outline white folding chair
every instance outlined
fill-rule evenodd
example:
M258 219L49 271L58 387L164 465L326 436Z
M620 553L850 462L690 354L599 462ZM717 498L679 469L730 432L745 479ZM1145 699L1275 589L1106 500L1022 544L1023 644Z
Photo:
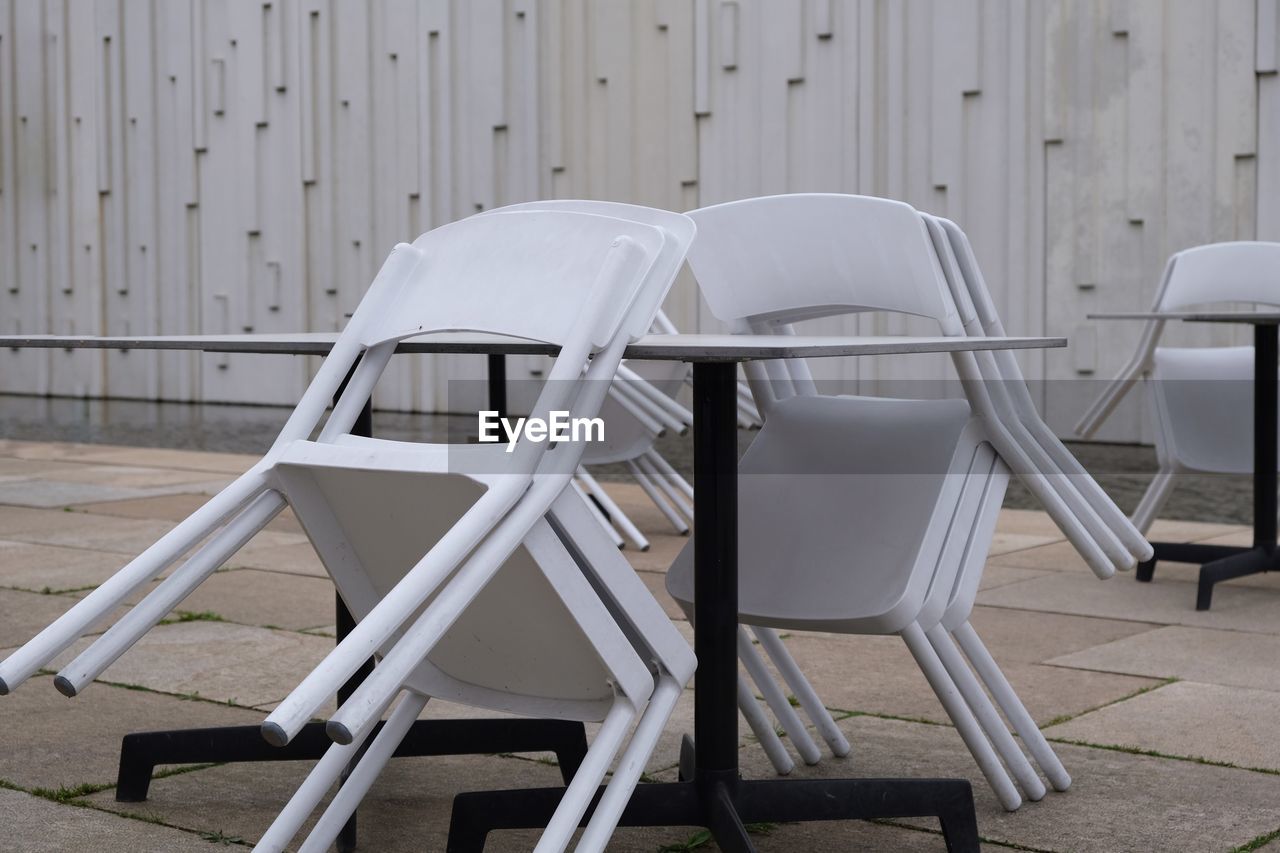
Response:
M1078 436L1091 437L1139 379L1148 387L1152 405L1159 470L1131 517L1134 526L1145 533L1171 493L1178 473L1191 472L1244 474L1253 471L1252 421L1241 413L1252 411L1253 346L1176 348L1158 347L1165 320L1149 320L1143 326L1134 355L1075 426ZM1205 245L1177 252L1168 261L1151 310L1174 311L1191 306L1233 302L1280 306L1280 242L1229 242Z
M693 522L692 487L653 447L659 426L635 415L637 409L657 418L664 404L686 427L692 426L692 414L673 401L689 373L687 364L623 361L618 374L628 382L616 382L600 412L607 425L606 440L587 447L577 474L579 490L596 498L595 515L608 532L616 538L609 521L615 521L642 551L648 547L647 540L587 470L587 465L626 462L648 496L682 534L688 534L687 522ZM851 750L848 742L774 631L757 626L752 632L835 755L844 756ZM789 735L805 763L816 764L822 755L787 697L773 680L745 628L740 628L738 641L742 663L781 726ZM794 766L774 727L759 708L748 685L740 677L737 697L741 712L779 773L788 774ZM517 204L507 210L567 210L611 216L651 224L664 212L617 202L578 200L546 200ZM678 329L661 309L654 318L653 332L677 335ZM753 404L744 407L740 392L739 415L750 427L759 417ZM623 408L617 392L624 387L634 390L632 407Z
M579 213L527 211L489 214L444 226L394 250L270 451L262 461L0 665L0 687L13 688L211 532L211 539L57 675L58 689L73 696L105 669L289 501L359 623L263 723L264 737L285 744L369 656L382 661L327 726L335 742L258 847L280 850L369 735L382 713L405 694L302 849L325 849L431 695L528 715L604 721L537 849L563 850L633 725L631 739L577 849L602 850L694 665L692 652L608 540L569 484L583 447L522 439L512 446L410 444L352 437L349 430L401 339L439 331L489 332L559 344L561 349L533 416L547 419L554 410L585 418L597 413L627 343L647 330L695 231L688 217L666 213L662 227ZM307 440L339 386L354 366L345 390L314 441Z
M818 396L806 368L781 363L749 366L748 377L765 423L740 466L740 620L751 625L857 633L900 633L1005 808L1016 809L1022 800L992 747L992 741L1029 797L1039 799L1045 790L970 671L945 657L951 640L928 633L942 617L963 562L983 562L989 541L972 536L982 512L1000 504L1005 476L987 439L986 418L974 417L966 402ZM741 330L786 330L793 321L862 311L894 311L934 318L946 334L965 334L923 222L909 205L857 196L806 195L745 200L691 212L701 231L689 260L714 315ZM668 573L668 591L687 608L693 604L691 552L687 546ZM954 357L962 379L979 385L983 378L968 353Z
M1132 543L1147 544L1114 504L1040 419L1015 359L1009 351L995 351L986 361L987 387L1008 397L1005 420L1017 420L1025 427L1023 442L1028 434L1034 435L1034 449L1042 448L1053 464L1044 474L1068 502L1085 499L1119 537L1127 537L1126 544L1134 551ZM966 557L961 566L940 629L953 635L1055 789L1066 790L1070 784L1069 775L969 622L983 568L983 560ZM972 305L974 312L965 329L972 334L1001 336L1005 334L966 235L951 221L922 214L955 299ZM951 641L936 626L926 625L926 632L947 667L963 688L969 681L956 668L963 665ZM999 500L985 502L974 535L978 540L989 539L999 507ZM808 685L802 673L796 672L788 679ZM992 719L974 709L985 729ZM1079 489L1060 490L1063 483L1071 483Z

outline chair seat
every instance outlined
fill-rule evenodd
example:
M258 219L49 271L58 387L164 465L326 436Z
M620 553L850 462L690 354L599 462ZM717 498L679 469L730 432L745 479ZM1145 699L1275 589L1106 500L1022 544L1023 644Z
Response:
M1215 473L1249 474L1253 469L1253 396L1254 350L1252 346L1233 347L1158 348L1154 351L1151 384L1157 415L1163 427L1165 445L1162 449L1170 461L1182 469Z
M739 610L744 623L818 630L892 632L913 617L925 594L972 457L965 428L970 421L969 404L956 400L924 401L858 397L795 397L778 404L739 464ZM672 596L688 606L693 602L693 542L688 543L672 565L666 581ZM776 524L783 511L789 524ZM919 564L927 564L928 570L912 571Z
M498 473L503 446L419 444L346 436L331 444L296 441L281 454L276 470L283 491L353 614L362 619L489 488L506 475ZM461 615L408 684L429 695L501 711L593 720L602 719L615 697L609 671L584 637L576 615L538 568L555 560L570 566L574 560L546 522L538 522L481 593ZM653 679L637 657L630 676L638 686Z

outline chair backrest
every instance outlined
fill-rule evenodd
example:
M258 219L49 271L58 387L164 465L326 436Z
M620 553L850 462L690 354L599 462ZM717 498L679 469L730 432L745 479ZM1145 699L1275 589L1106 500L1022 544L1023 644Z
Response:
M1172 258L1166 278L1156 299L1153 310L1173 310L1192 305L1220 302L1241 302L1280 305L1280 243L1268 242L1242 241L1202 245L1176 253Z
M620 321L627 316L650 267L662 251L665 239L661 230L641 223L566 211L525 211L475 216L426 232L410 246L398 246L396 252L416 253L416 262L397 288L377 306L377 315L359 329L365 346L436 331L488 332L553 343L565 344L574 333L586 334L592 346L600 349L620 331L632 336L644 333L618 329ZM607 258L625 242L640 250L636 258L624 262L626 282L601 282Z
M866 196L826 194L795 194L746 199L690 211L700 234L687 258L713 314L725 322L776 323L864 311L892 311L937 319L947 329L954 327L955 310L924 226L915 210L905 203Z

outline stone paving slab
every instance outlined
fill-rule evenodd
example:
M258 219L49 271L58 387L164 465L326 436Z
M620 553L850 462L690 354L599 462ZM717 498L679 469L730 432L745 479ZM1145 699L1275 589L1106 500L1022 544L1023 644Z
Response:
M83 784L115 784L122 736L131 732L225 725L256 725L264 718L261 712L95 683L82 695L71 700L57 692L50 676L35 676L8 696L0 697L0 714L6 722L0 729L0 779L29 789L71 787Z
M655 598L662 606L668 617L674 620L683 620L687 618L684 612L679 605L668 593L665 587L666 575L653 572L637 572L639 576Z
M1030 569L989 564L984 567L983 574L979 586L980 590L990 589L1049 574L1049 570Z
M1280 771L1280 742L1275 735L1280 729L1280 693L1245 688L1184 681L1170 684L1136 697L1083 715L1063 724L1046 729L1048 737L1149 750L1168 755L1202 758L1246 767Z
M168 520L174 522L184 520L208 500L209 496L196 494L177 494L159 497L150 497L76 505L72 508L78 512L86 512L105 516ZM303 530L290 509L285 508L268 526L265 530L301 534Z
M0 482L0 504L6 504L35 507L62 507L80 504L148 497L187 492L196 492L212 494L220 490L226 485L226 480L210 480L206 481L144 488L47 480L29 480Z
M1213 541L1216 536L1248 534L1248 528L1240 525L1167 519L1155 519L1146 533L1148 541L1192 542Z
M0 649L17 646L26 642L69 609L76 603L76 599L70 596L37 593L17 590L0 589ZM113 622L113 617L94 629L99 632L103 631ZM123 607L116 615L124 613ZM0 711L5 706L0 703Z
M39 479L60 482L138 488L148 488L211 482L215 479L211 472L152 467L79 464L54 470L43 475Z
M0 789L0 814L4 814L4 826L0 833L0 850L27 853L62 853L66 851L100 849L125 850L135 853L181 853L186 850L205 853L216 848L200 836L177 829L122 817L97 809L57 803L21 792Z
M0 478L5 480L20 479L28 479L46 475L61 471L74 471L83 467L75 463L50 460L31 460L0 456Z
M241 474L261 459L261 455L221 453L161 448L115 447L99 445L99 452L88 451L78 455L78 461L127 466L133 465L180 469L231 474Z
M0 540L0 586L37 591L48 589L54 591L76 589L98 585L117 571L128 561L122 555L107 552Z
M921 719L948 724L949 719L900 637L792 634L785 640L790 651L829 708ZM1005 647L989 647L1034 719L1044 722L1064 714L1076 714L1119 699L1160 682L1150 678L1058 668L1009 659Z
M175 694L197 694L204 699L253 706L281 700L332 648L332 640L311 635L217 622L196 621L155 627L101 675L101 680ZM90 642L82 639L55 660L52 669L64 666Z
M471 756L393 760L367 795L359 814L360 848L389 853L444 849L453 794L460 791L560 785L559 773L552 767L517 758ZM146 804L115 804L108 791L86 798L101 809L124 808L188 828L239 836L249 843L257 840L311 766L309 762L268 765L232 765L156 780ZM939 836L902 828L857 822L846 824L787 825L762 828L752 835L760 851L844 851L852 849L873 850L938 851L946 849ZM607 849L624 853L655 853L663 846L684 843L698 830L693 828L657 827L618 830ZM537 842L537 831L505 831L490 834L485 851L527 851ZM314 819L305 825L304 833L312 827Z
M992 565L1009 566L1021 568L1045 570L1059 572L1067 571L1088 573L1093 578L1092 572L1070 542L1060 541L1053 543L990 556L988 563Z
M335 590L331 580L248 569L238 569L215 573L179 605L179 610L198 613L211 612L231 622L249 625L297 630L322 628L333 624L335 616Z
M681 550L689 544L689 538L683 536L662 534L654 535L648 531L644 531L650 542L650 550L642 552L629 545L622 551L636 571L665 574Z
M968 777L973 784L980 834L986 839L1041 850L1108 853L1119 851L1225 851L1280 827L1280 776L1071 745L1054 745L1074 780L1068 793L1051 792L1040 803L1026 803L1015 813L1004 812L952 728L866 717L852 717L839 722L854 748L849 759L827 759L813 767L799 767L792 773L795 778L859 776ZM767 778L770 774L765 758L749 747L741 752L744 777ZM833 835L846 831L846 824L829 824ZM936 829L936 821L902 821Z
M1003 532L997 531L994 535L988 552L989 556L995 556L1042 546L1062 540L1060 535L1056 537L1043 535Z
M1169 626L1052 659L1050 663L1059 666L1167 678L1171 677L1212 684L1251 688L1280 692L1280 636L1178 626Z
M1040 663L1063 654L1151 630L1150 623L979 606L970 615L970 622L989 649L995 649L1001 664L1016 662Z
M1158 572L1151 583L1137 583L1131 575L1119 575L1101 582L1090 574L1058 572L980 592L978 602L987 606L1141 621L1158 624L1175 624L1272 633L1280 633L1280 621L1268 617L1267 605L1280 609L1280 593L1255 588L1223 587L1216 590L1212 610L1197 612L1194 608L1196 589L1193 584L1162 577Z
M106 452L138 449L115 445L75 442L46 442L4 439L0 441L0 456L24 459L47 460L75 460L81 457L97 455Z
M308 541L303 543L243 550L228 561L227 566L231 568L249 568L294 575L302 575L316 577L328 577L327 573L320 559Z
M4 507L0 512L0 536L10 540L38 544L55 545L122 554L136 554L156 541L173 527L172 522L160 520L112 518L54 509L33 510L24 508ZM21 516L6 510L22 509Z
M1043 537L1056 541L1064 538L1060 529L1045 513L1035 510L1003 508L998 517L995 531L999 534L1016 534Z

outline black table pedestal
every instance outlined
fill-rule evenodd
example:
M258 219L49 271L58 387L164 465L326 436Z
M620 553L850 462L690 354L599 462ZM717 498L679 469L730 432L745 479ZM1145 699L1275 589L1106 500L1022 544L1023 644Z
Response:
M695 524L695 651L698 657L694 747L682 758L685 781L638 785L621 819L621 826L699 826L709 829L720 849L734 853L755 850L745 826L753 823L915 817L939 817L949 851L977 853L979 846L971 787L967 780L881 779L741 780L738 770L737 652L737 526L736 363L694 363ZM489 830L545 827L564 792L563 787L464 793L455 797L448 846L449 853L471 853L482 850Z
M1253 542L1248 548L1194 543L1152 543L1155 553L1152 559L1138 565L1136 575L1137 581L1148 582L1152 579L1156 563L1161 560L1201 564L1198 585L1196 609L1202 611L1210 609L1214 584L1230 579L1280 569L1280 556L1277 552L1277 350L1278 328L1275 323L1256 323L1254 327L1255 344L1254 385L1254 469L1253 476L1254 498Z

